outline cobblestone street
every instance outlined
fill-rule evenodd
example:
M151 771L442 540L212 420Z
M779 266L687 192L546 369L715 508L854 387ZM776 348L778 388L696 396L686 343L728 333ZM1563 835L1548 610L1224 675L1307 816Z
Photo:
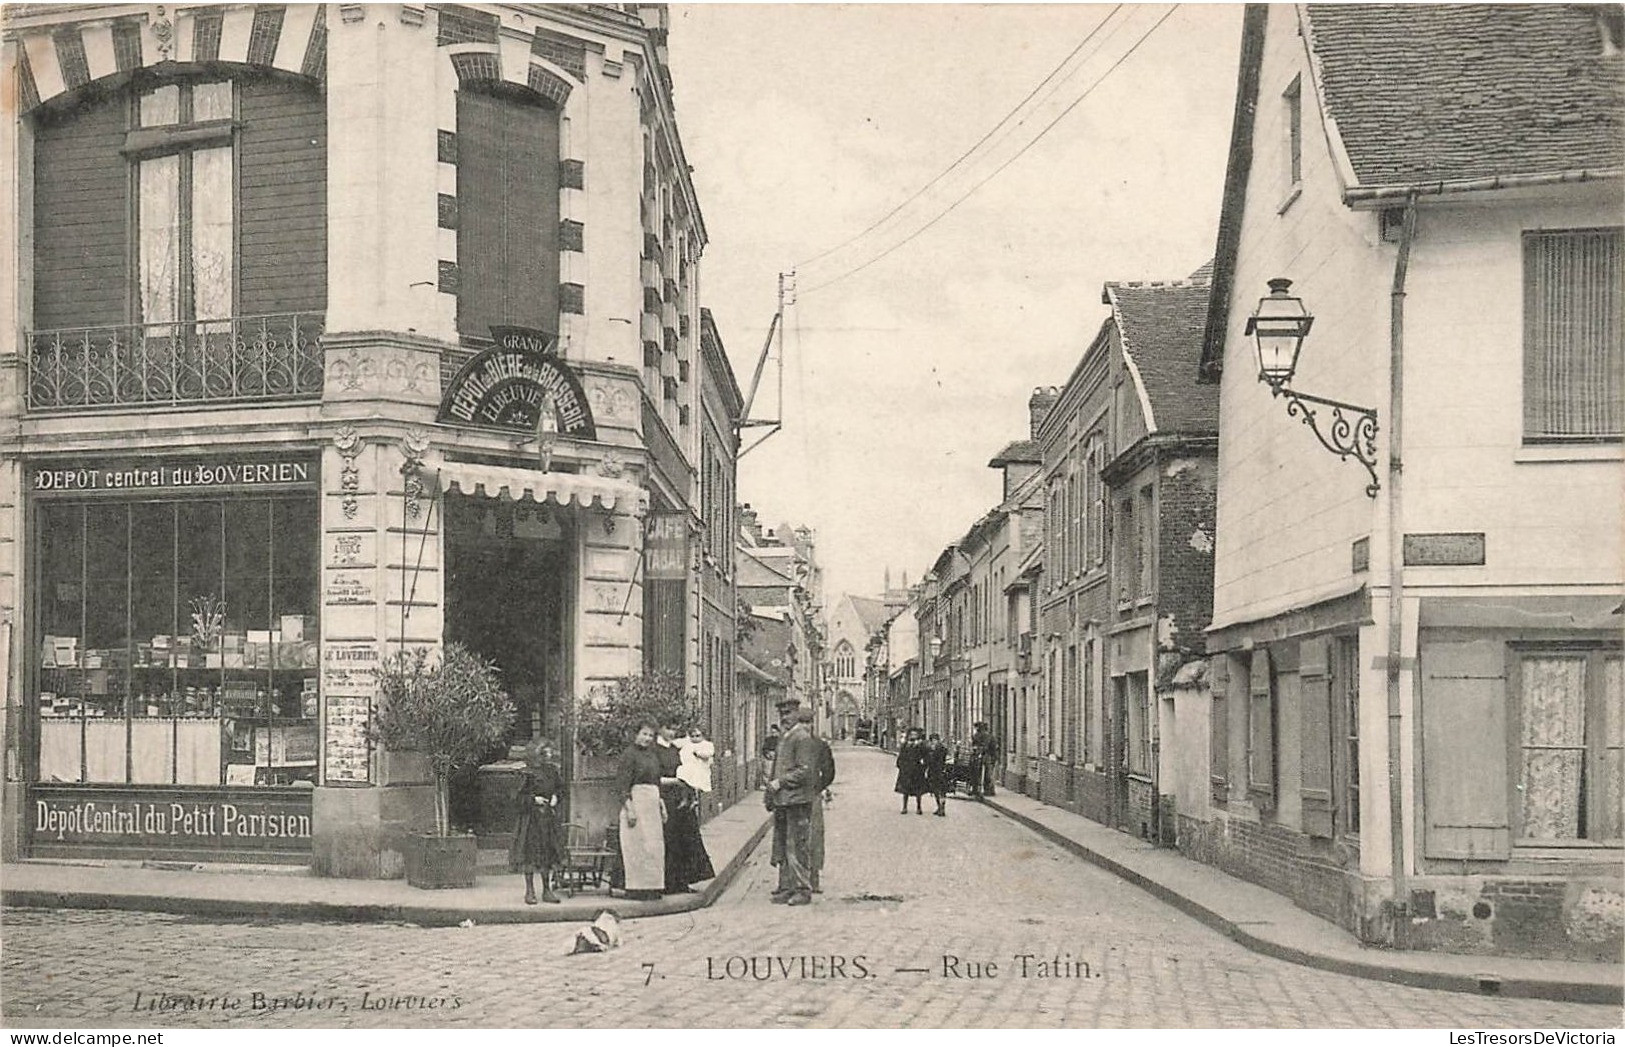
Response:
M1256 955L1103 871L1077 860L986 808L952 800L948 818L897 814L889 757L872 750L842 749L830 821L825 893L808 909L772 906L765 845L717 906L691 914L626 922L624 947L602 955L567 956L568 925L526 925L434 930L398 925L252 923L115 912L8 911L4 915L3 1013L8 1025L265 1028L442 1026L937 1027L965 1026L1589 1027L1620 1025L1617 1008L1482 997L1399 987L1313 970ZM174 1009L174 996L192 998L194 1009Z

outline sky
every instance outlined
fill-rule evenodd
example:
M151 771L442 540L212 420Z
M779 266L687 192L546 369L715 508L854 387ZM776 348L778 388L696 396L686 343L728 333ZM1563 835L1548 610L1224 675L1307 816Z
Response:
M1239 53L1239 5L937 5L703 4L671 7L670 57L678 122L710 239L701 263L701 298L716 320L742 388L747 388L776 306L777 273L795 269L796 303L786 311L782 400L771 360L751 414L782 419L784 428L740 460L740 501L751 503L768 527L788 522L814 528L829 608L845 593L877 594L886 579L917 581L941 552L1001 499L1001 476L986 463L1009 442L1029 437L1027 400L1036 386L1063 385L1109 312L1099 301L1104 281L1184 279L1213 255ZM1025 107L958 166L952 166L1031 94ZM904 209L852 244L844 244L901 205Z

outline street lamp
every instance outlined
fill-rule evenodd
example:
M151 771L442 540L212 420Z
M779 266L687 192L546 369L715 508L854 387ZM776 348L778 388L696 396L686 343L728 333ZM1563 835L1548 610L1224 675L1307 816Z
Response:
M1306 311L1301 298L1289 294L1292 281L1282 278L1268 280L1271 294L1260 300L1257 311L1247 320L1245 333L1255 338L1261 380L1277 390L1292 380L1303 340L1310 331L1314 318Z
M1296 391L1290 388L1304 339L1313 325L1314 317L1308 312L1301 298L1290 294L1291 281L1282 277L1269 280L1270 294L1261 299L1255 312L1247 320L1244 333L1255 340L1260 381L1270 386L1273 396L1286 396L1288 417L1298 417L1310 428L1322 445L1341 459L1354 458L1365 467L1371 479L1365 492L1374 499L1380 487L1376 469L1377 411L1371 409ZM1324 430L1316 407L1331 411Z

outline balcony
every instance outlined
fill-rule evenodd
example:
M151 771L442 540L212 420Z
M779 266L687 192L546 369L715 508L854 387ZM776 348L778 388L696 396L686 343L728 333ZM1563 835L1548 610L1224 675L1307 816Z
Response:
M280 400L314 400L322 396L324 366L321 345L322 314L276 314L215 321L122 325L36 331L29 334L25 381L27 411L41 412Z

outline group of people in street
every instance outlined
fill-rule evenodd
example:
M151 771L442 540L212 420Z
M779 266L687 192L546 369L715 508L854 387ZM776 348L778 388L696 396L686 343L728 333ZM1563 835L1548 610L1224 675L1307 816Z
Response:
M946 817L946 797L953 787L956 768L962 768L973 798L995 795L994 777L998 754L998 743L987 722L976 722L969 744L962 748L963 759L950 760L950 753L940 734L932 733L928 736L918 727L908 728L897 752L894 790L902 799L901 814L907 815L911 798L916 814L923 814L922 798L929 793L937 805L933 815Z
M800 708L799 698L787 697L777 704L781 722L764 743L762 755L771 764L764 787L764 803L773 816L772 864L778 868L777 887L770 896L773 903L800 906L811 904L813 894L822 893L821 878L825 852L824 807L832 798L829 788L835 779L835 763L830 745L813 732L814 711Z
M711 765L715 748L697 727L684 730L677 724L643 723L622 756L616 780L616 794L621 800L618 816L619 828L620 878L628 899L652 900L665 894L692 893L694 884L716 875L700 832L700 798L712 790Z

